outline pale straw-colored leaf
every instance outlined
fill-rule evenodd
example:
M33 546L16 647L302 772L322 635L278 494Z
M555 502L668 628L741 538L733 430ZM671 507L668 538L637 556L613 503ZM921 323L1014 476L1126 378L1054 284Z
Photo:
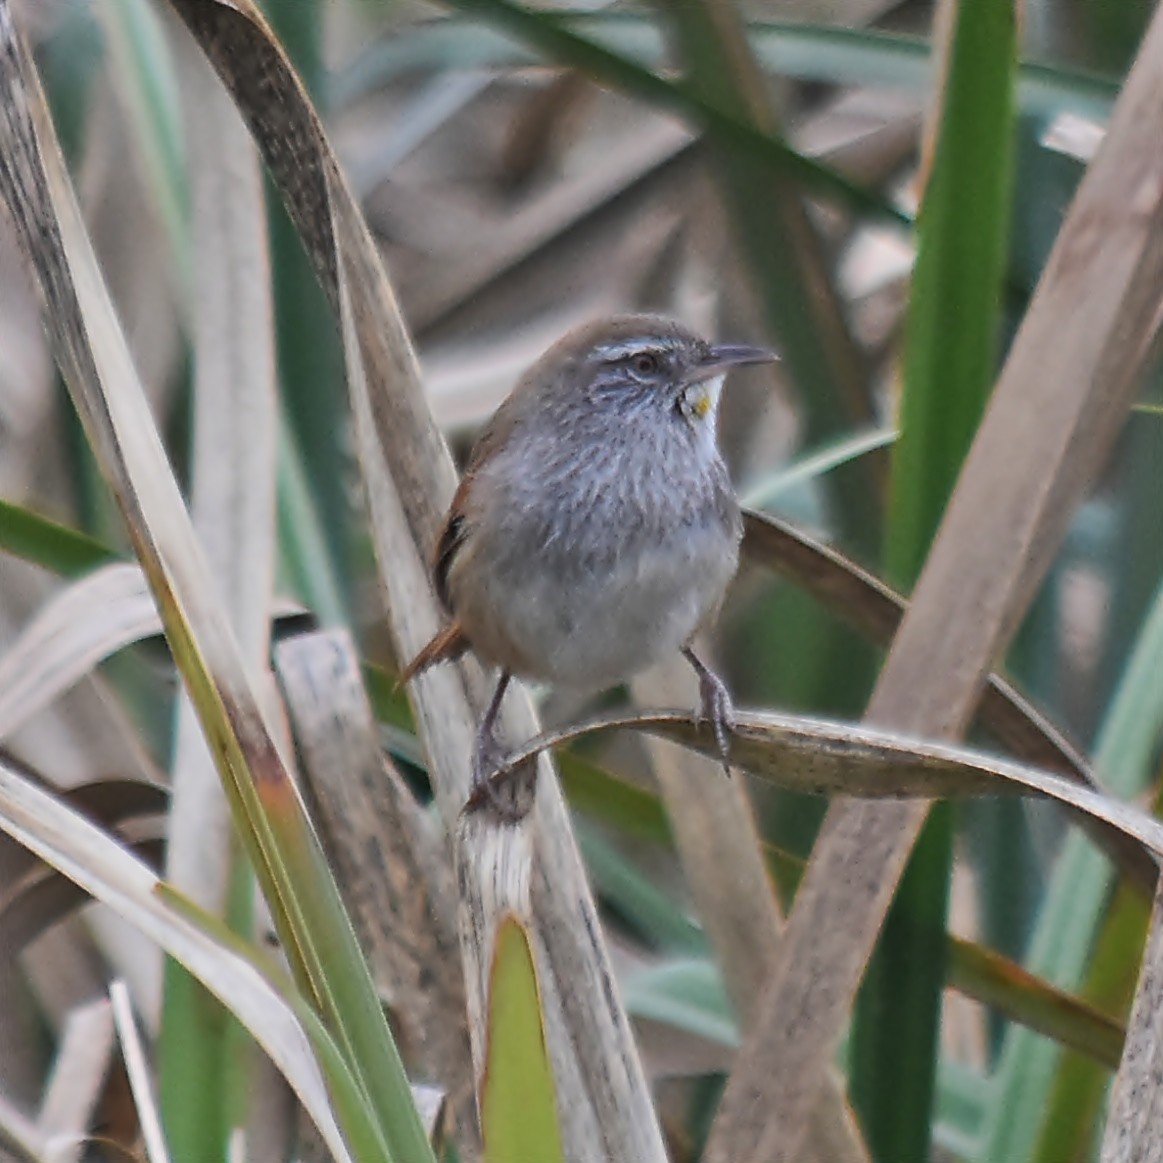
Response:
M456 896L444 838L438 822L420 807L399 772L384 760L379 732L364 686L358 657L346 632L328 631L295 636L275 646L275 664L297 750L301 774L310 805L381 992L389 998L398 1037L424 1077L437 1080L459 1156L466 1163L480 1156L472 1065L465 1011L465 990L457 943Z
M131 643L160 632L160 619L139 565L117 564L102 568L61 590L44 606L0 660L0 738L6 737L91 671L102 660Z
M338 1161L350 1159L333 1115L330 1098L307 1036L295 1014L270 981L236 951L210 938L159 892L159 879L143 864L90 823L0 761L0 828L93 896L126 917L193 973L239 1018L287 1078Z
M104 567L63 588L46 603L0 658L0 740L7 737L92 672L100 662L130 645L162 633L162 623L142 570L137 564L121 563ZM277 615L299 612L299 605L279 600L274 610Z
M919 739L870 726L736 708L735 721L728 738L730 763L779 787L806 794L858 797L875 800L925 800L1001 794L1026 794L1055 800L1080 819L1089 816L1119 830L1154 857L1163 856L1163 824L1140 808L1050 772L947 743ZM530 759L544 749L560 746L598 730L635 729L679 742L712 757L719 754L712 730L686 711L657 711L634 714L613 713L537 736L516 749L492 777L500 784L517 780ZM713 780L703 794L715 795Z
M37 1119L37 1125L45 1144L45 1152L57 1163L73 1163L81 1157L87 1135L110 1068L114 1046L114 1027L110 1001L102 997L76 1009L68 1017Z
M146 1052L134 1017L128 989L124 981L117 979L110 984L109 992L118 1039L120 1044L148 1163L170 1163L159 1111L153 1089Z

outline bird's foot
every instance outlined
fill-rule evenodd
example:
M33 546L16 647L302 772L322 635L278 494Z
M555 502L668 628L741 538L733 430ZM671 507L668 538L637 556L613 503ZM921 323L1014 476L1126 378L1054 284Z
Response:
M506 752L495 733L502 701L511 679L509 672L502 671L477 732L471 767L471 788L463 811L469 813L489 808L504 821L511 823L520 822L530 809L532 798L531 788L524 797L514 785L520 782L511 778L513 773L505 770Z
M472 783L464 811L469 813L488 809L506 823L516 824L525 818L531 806L530 797L522 787L523 780L515 778L517 773L504 767L509 755L502 743L490 732L479 732L472 760Z
M506 755L505 749L493 733L482 725L482 729L478 731L472 759L471 772L472 780L468 806L483 806L487 804L500 812L503 805L496 785L495 774L502 768Z
M689 649L686 653L698 675L700 690L701 706L697 716L697 722L707 721L712 728L724 771L730 776L729 751L729 735L734 726L734 713L730 695L723 681Z

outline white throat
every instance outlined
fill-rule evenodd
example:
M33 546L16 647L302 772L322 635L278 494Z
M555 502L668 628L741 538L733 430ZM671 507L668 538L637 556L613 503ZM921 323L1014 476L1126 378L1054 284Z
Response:
M702 441L714 448L716 439L718 407L724 383L725 375L719 375L704 381L690 385L684 392L684 410Z

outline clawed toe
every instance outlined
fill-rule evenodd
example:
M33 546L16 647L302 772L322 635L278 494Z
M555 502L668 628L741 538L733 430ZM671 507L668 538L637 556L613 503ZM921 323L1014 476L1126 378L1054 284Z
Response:
M502 700L510 681L510 673L502 671L489 704L478 728L471 767L472 784L464 810L474 811L487 806L503 819L520 818L509 796L502 796L495 774L505 764L506 750L494 734Z
M533 781L518 778L518 772L505 769L510 755L495 733L496 711L504 687L500 687L478 730L471 765L472 785L463 811L471 813L487 809L499 820L512 824L519 824L531 810L534 788Z
M516 822L525 814L516 806L510 788L503 791L498 774L504 767L507 757L506 749L494 736L479 734L472 760L472 783L465 810L474 811L487 807L503 820Z
M733 711L729 695L724 685L717 678L712 681L701 684L702 706L700 718L705 718L711 725L725 772L730 775L729 754L729 734L734 724Z
M699 722L705 721L709 723L714 733L716 743L725 773L730 774L729 754L730 750L729 735L734 726L734 717L731 699L725 684L689 648L683 652L697 672L700 686L701 705L697 716Z

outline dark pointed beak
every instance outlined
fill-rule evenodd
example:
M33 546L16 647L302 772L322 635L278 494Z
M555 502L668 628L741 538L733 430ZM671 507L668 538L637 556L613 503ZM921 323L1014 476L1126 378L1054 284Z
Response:
M718 344L712 346L706 356L691 368L686 378L688 383L699 383L725 373L734 367L775 361L779 359L778 355L765 348L743 344Z

